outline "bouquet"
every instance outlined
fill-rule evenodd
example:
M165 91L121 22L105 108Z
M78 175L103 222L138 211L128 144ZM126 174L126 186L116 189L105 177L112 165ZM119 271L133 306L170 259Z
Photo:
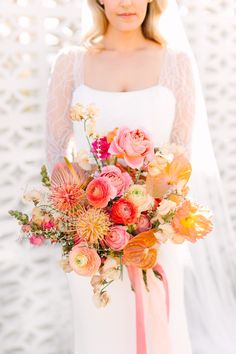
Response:
M70 115L71 119L83 125L85 134L89 147L89 151L83 150L76 152L72 162L66 157L55 165L50 176L44 164L41 169L41 180L43 186L41 190L33 190L24 194L23 198L33 205L31 216L16 210L10 210L9 214L16 218L21 226L22 235L34 246L39 246L45 243L58 244L62 247L62 258L59 264L65 272L73 271L82 276L91 277L90 283L93 289L93 299L98 307L105 306L110 300L107 288L111 283L122 276L124 266L133 266L142 269L143 279L147 287L146 271L150 268L158 278L160 274L154 268L157 261L160 247L167 242L180 244L186 241L194 242L205 237L213 228L210 210L191 200L187 184L191 175L191 166L186 153L182 147L174 144L167 144L161 147L154 146L148 132L140 128L132 129L126 126L116 128L103 135L96 134L96 107L91 104L86 107L78 103L71 107Z

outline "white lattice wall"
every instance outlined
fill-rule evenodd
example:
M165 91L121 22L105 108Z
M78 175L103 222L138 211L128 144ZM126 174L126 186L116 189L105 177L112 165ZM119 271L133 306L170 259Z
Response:
M77 43L80 29L80 0L1 0L0 5L0 112L1 116L0 127L0 161L1 181L0 201L1 205L0 274L1 283L0 288L0 354L71 354L73 335L70 319L72 309L65 274L56 266L56 261L60 259L60 250L44 247L35 250L28 245L16 242L18 228L16 223L7 217L7 210L25 207L19 200L24 188L34 186L39 182L39 170L44 158L43 140L44 134L45 94L50 60L62 45ZM236 227L236 190L234 184L236 173L236 122L235 118L236 112L236 25L235 16L236 4L229 0L222 1L218 0L181 0L183 18L198 61L206 99L213 139L232 215Z

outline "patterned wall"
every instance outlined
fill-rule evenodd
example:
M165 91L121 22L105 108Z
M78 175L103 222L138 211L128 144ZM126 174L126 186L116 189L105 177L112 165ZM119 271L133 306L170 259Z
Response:
M60 249L43 247L36 249L19 241L18 225L6 215L8 209L27 208L20 199L23 190L39 185L38 171L44 159L44 140L45 96L50 60L62 45L77 43L80 29L80 16L81 0L1 0L0 5L0 132L0 155L1 185L0 198L1 212L0 216L1 228L0 251L0 329L0 354L72 354L73 333L70 318L72 311L66 278L63 272L58 268L56 263L60 258ZM206 99L213 139L229 205L236 227L236 190L234 184L236 173L236 119L236 67L236 24L235 17L236 5L233 0L181 0L181 12L198 61Z

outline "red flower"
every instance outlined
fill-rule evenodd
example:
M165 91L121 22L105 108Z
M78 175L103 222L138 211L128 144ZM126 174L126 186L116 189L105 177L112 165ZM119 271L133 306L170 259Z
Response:
M111 210L111 214L110 215L113 222L117 224L122 224L126 225L131 224L135 222L137 218L137 210L133 204L129 201L122 198L113 203Z

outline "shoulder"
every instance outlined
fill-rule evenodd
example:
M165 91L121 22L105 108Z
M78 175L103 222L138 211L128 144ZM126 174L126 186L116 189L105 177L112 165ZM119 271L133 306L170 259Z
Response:
M54 56L51 65L51 69L52 71L61 72L61 73L66 72L67 74L71 73L72 75L74 65L79 62L83 55L84 51L84 50L81 46L71 45L70 46L66 46L59 49Z

